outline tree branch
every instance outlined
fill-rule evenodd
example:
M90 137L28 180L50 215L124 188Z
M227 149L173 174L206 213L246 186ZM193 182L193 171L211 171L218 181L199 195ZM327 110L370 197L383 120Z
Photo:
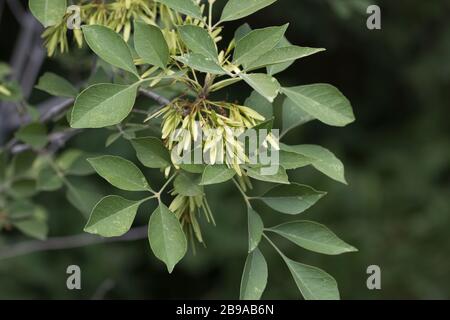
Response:
M3 249L0 249L0 260L21 256L37 252L52 251L57 250L78 248L97 244L119 242L128 242L143 239L147 237L148 227L146 226L132 228L128 233L120 237L110 238L104 238L86 233L72 236L50 238L44 241L35 240L18 243Z
M142 94L146 96L155 101L162 106L166 106L166 105L170 104L171 101L164 97L158 94L153 91L141 88L139 91Z

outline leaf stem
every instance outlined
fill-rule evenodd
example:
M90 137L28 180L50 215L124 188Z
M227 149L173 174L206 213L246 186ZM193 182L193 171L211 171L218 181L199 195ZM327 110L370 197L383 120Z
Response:
M237 188L240 192L243 197L244 200L247 206L247 207L251 208L252 207L250 201L249 201L251 198L247 196L237 181L233 178L232 180L234 184L235 184Z
M283 259L285 262L287 258L281 251L270 239L265 233L263 233L263 237L271 244L280 255Z

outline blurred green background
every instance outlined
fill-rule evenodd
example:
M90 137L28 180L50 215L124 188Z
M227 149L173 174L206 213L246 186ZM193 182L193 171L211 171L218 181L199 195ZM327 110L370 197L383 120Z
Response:
M349 186L340 185L307 168L291 173L296 180L329 192L328 196L301 217L324 223L345 240L358 248L360 252L339 256L326 256L310 253L274 237L290 258L322 268L334 276L338 282L343 299L450 299L450 62L450 24L448 20L450 1L391 0L279 0L276 4L252 16L247 22L254 28L291 23L286 36L297 45L327 48L326 52L299 61L277 78L285 85L324 82L337 86L351 101L357 118L356 123L344 128L328 127L318 122L309 123L285 136L289 144L307 143L320 144L332 150L345 164ZM240 279L246 256L246 218L245 207L234 186L230 183L206 189L217 223L216 227L204 225L207 248L199 247L195 256L190 253L176 268L172 275L168 275L164 266L151 254L147 240L124 243L101 244L84 248L32 254L0 261L0 299L55 299L88 299L99 293L103 298L138 299L185 298L190 299L238 299ZM82 233L85 218L66 202L63 193L39 196L39 200L51 209L50 236L62 236ZM262 249L269 265L269 281L263 299L298 299L300 295L286 267L271 247L264 243ZM1 42L0 61L8 60L19 28L7 11L1 23ZM75 79L79 76L81 65L71 65L69 57L47 60L41 72L51 70ZM91 131L78 137L71 145L95 152L101 152L106 133L102 131ZM80 265L82 272L82 291L66 290L66 267L71 264ZM382 12L382 30L371 31L366 28L366 7L371 4L379 4ZM382 273L382 289L370 291L366 288L367 267L374 264L380 266ZM262 204L256 208L267 225L278 224L291 218L272 211ZM133 152L125 141L107 148L106 153L133 156ZM250 92L246 87L236 86L230 89L230 98L244 99ZM93 176L89 184L105 193L112 190ZM140 212L137 224L145 225L152 208L146 207ZM13 235L0 235L0 242L23 241L24 237ZM155 186L162 182L159 171L148 171ZM45 97L35 91L31 101L38 102ZM230 37L240 23L228 25ZM258 185L256 190L263 190L267 186Z

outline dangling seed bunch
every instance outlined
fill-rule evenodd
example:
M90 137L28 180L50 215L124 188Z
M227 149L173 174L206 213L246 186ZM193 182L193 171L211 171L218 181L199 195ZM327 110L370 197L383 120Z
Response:
M199 216L204 215L207 222L215 224L214 218L205 196L202 194L194 196L187 196L179 194L175 191L171 193L175 197L169 207L169 208L178 218L185 232L189 237L193 245L194 243L194 236L199 243L204 243L199 223L197 219L197 215Z
M80 0L78 3L81 24L96 25L102 25L110 28L123 35L125 41L129 40L131 32L132 20L141 20L148 24L155 24L156 9L154 1L150 0L116 0L111 2L99 1L92 1ZM62 53L67 52L69 48L67 37L68 28L67 23L74 13L67 13L64 17L61 22L46 29L42 35L49 56L53 56L57 49ZM80 48L83 43L83 36L80 28L73 28L74 39Z
M176 150L175 155L179 156L194 149L201 147L204 162L208 164L225 164L236 171L238 175L242 176L240 165L248 163L249 159L245 151L245 144L237 138L246 131L263 122L265 118L251 108L227 102L214 102L204 99L200 99L196 102L179 99L174 101L147 119L162 116L163 120L162 127L162 138L169 150ZM175 152L172 152L172 160L176 165L177 161L173 158Z

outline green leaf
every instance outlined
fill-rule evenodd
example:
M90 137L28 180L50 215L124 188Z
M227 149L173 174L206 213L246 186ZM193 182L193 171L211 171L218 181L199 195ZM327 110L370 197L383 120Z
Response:
M298 126L302 125L315 119L314 117L307 113L302 109L297 106L291 99L287 98L283 101L282 109L283 129L283 133L288 132Z
M153 137L144 137L131 140L132 145L136 151L137 157L142 164L147 167L152 168L165 168L171 166L171 163L169 151L167 150L160 139Z
M169 49L166 41L159 27L151 25L138 21L135 22L134 42L135 48L138 54L146 63L165 69L169 59Z
M218 59L218 55L217 48L214 41L209 34L204 28L192 25L186 25L178 27L178 29L182 40L189 49L194 53L200 54L206 57L208 57L215 61Z
M355 119L350 102L348 100L337 88L327 84L315 84L311 85L301 86L281 89L283 93L289 97L297 106L315 118L329 125L336 126L344 126L354 121Z
M55 191L59 189L63 186L63 180L59 177L51 166L44 166L39 172L37 178L37 189L40 191Z
M114 66L127 71L139 77L132 57L131 52L128 46L121 36L108 27L97 25L84 25L82 28L86 42L89 46L101 59Z
M324 254L332 255L336 255L344 253L357 251L358 250L337 237L333 232L323 225L315 222L302 220L303 221L295 221L282 224L269 229L269 230L278 234L298 245L308 250Z
M252 70L271 65L289 62L326 50L322 48L314 48L294 46L288 46L286 47L275 48L263 55L258 59L251 63L247 66L246 70Z
M235 176L236 172L225 165L208 165L205 169L203 173L200 185L206 185L219 184L227 181L231 179Z
M276 27L271 27L253 30L237 42L234 57L233 63L237 65L244 65L244 67L258 59L258 58L272 49L279 43L288 27L288 23L284 25Z
M66 197L69 202L86 217L90 217L89 216L93 208L103 196L96 185L95 185L83 178L75 177L69 177L71 178L66 178L68 182L67 187Z
M176 192L182 195L190 197L198 196L204 194L203 188L200 184L200 177L196 175L187 173L180 173L175 179L173 185Z
M82 176L89 175L95 172L95 171L92 167L87 160L87 158L92 156L80 150L76 149L68 149L61 154L57 159L56 162L61 171L66 175L71 175Z
M19 177L26 175L33 168L35 161L37 157L35 153L33 151L29 150L18 154L13 157L12 161L12 165L10 168L10 174L16 176L16 178Z
M41 149L46 146L48 142L47 135L47 131L46 127L42 124L38 122L34 122L26 125L18 130L15 134L15 137L19 140L27 144L35 149Z
M48 232L47 215L46 211L41 207L35 207L33 213L31 217L23 220L13 221L13 225L23 233L28 236L35 238L39 240L46 240Z
M86 225L83 231L93 234L97 234L104 237L115 237L120 236L128 232L131 227L137 213L137 211L142 201L133 201L125 199L119 196L111 195L112 196L107 196L101 199L94 208Z
M274 3L277 0L244 0L246 1L238 0L229 0L225 6L222 13L220 21L224 22L229 21L237 20L250 15Z
M226 73L220 65L216 61L211 58L202 55L200 54L193 53L180 56L174 57L176 60L192 68L201 72L214 74L221 75Z
M274 78L266 74L246 74L242 73L238 75L249 85L256 91L263 96L270 102L272 103L277 96L281 87L278 81Z
M260 216L253 208L249 207L248 208L248 225L249 247L249 253L255 250L258 246L262 237L264 229L264 225L262 220Z
M173 271L174 267L184 256L187 250L187 240L180 224L174 213L173 213L162 203L160 203L158 208L151 215L148 227L148 235L150 246L156 257L165 263L170 274Z
M262 174L261 167L248 167L246 171L248 175L249 176L254 179L267 182L286 184L290 184L288 175L287 174L285 170L285 169L280 166L275 174L270 175L266 175Z
M271 208L277 211L287 214L292 214L292 215L301 213L307 210L323 197L327 193L320 191L318 191L308 186L295 183L288 185L276 186L264 194L260 199Z
M287 170L291 170L307 166L312 164L313 161L309 158L299 154L282 150L280 150L279 153L279 158L280 164L283 168Z
M46 28L57 24L61 22L66 12L67 4L67 0L29 0L29 6L30 10L36 19Z
M285 151L294 153L302 155L310 159L313 166L315 168L326 175L335 180L342 183L347 184L345 177L344 166L340 160L330 151L320 146L316 145L305 145L289 146L284 144L280 144L280 148Z
M268 271L267 264L264 257L259 249L255 249L255 250L248 254L245 264L242 276L240 290L240 300L259 300L264 292L267 283Z
M249 34L252 30L252 29L248 23L245 23L242 25L237 29L236 30L234 36L235 41L237 42L243 38L245 36Z
M246 106L251 108L256 111L267 119L269 119L273 117L273 105L259 93L255 91L253 91L251 95L246 100L244 104Z
M200 19L201 21L202 17L202 14L199 6L196 4L191 0L154 0L167 6L176 11L194 18Z
M290 61L282 63L271 65L267 67L267 73L273 76L274 75L283 71L289 68L294 62L295 61ZM284 35L282 38L275 48L287 47L292 45Z
M130 191L149 191L149 185L145 177L138 167L132 162L117 156L102 156L100 157L87 159L89 162L100 176L107 180L112 185L120 189Z
M205 171L206 167L206 165L204 164L180 164L180 168L185 171L191 173L202 173Z
M35 88L46 92L54 96L67 97L73 98L77 96L78 90L68 81L60 76L50 72L46 72L44 75L39 78L39 81Z
M100 128L117 124L124 120L130 113L135 103L139 82L132 85L104 84L99 84L93 85L84 90L77 98L72 111L71 120L71 127L76 128Z
M36 189L36 181L30 178L20 178L22 179L15 180L11 185L9 189L7 189L7 193L8 193L15 198L20 199L24 198L28 198L36 194L37 190Z
M303 296L307 300L339 300L340 298L336 280L330 275L324 271L318 268L300 263L297 262L284 257L284 259L293 277L296 284Z

